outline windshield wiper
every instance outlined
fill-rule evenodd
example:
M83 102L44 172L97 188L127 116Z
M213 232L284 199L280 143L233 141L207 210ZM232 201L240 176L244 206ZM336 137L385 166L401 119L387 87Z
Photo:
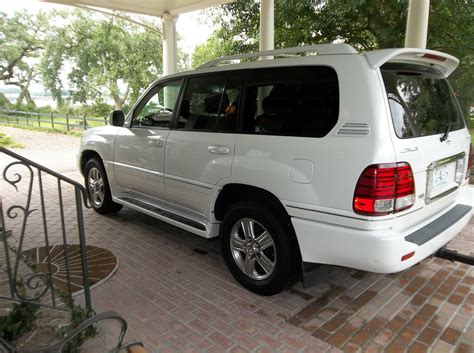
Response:
M445 130L443 135L440 139L441 142L445 142L443 141L447 140L447 139L449 135L450 130L451 132L451 125L453 124L449 123L448 123Z

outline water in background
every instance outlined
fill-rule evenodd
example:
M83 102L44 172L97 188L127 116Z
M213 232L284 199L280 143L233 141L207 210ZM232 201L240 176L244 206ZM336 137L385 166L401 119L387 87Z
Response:
M49 106L55 109L57 106L56 101L50 96L36 96L32 95L32 98L38 108L39 107ZM14 104L18 98L19 94L13 93L6 93L5 96L10 102ZM69 103L68 105L75 107L79 107L84 104L78 102L74 103L71 102L69 97L64 97L64 100ZM114 105L113 99L109 98L105 98L103 102L110 105ZM91 101L87 101L86 105L91 105L95 102Z

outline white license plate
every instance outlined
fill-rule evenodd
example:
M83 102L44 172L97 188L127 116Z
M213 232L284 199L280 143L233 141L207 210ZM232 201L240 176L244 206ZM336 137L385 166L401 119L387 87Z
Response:
M438 167L433 170L433 188L434 190L442 188L447 185L452 183L455 179L455 176L456 162L454 162L444 165Z

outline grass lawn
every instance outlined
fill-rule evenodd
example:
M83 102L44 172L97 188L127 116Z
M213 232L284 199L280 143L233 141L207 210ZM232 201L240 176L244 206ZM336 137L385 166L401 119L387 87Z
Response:
M3 134L5 133L0 132L0 147L20 148L21 148L25 147L24 146L13 141L10 136Z
M13 127L19 129L29 130L36 131L51 133L62 134L76 136L82 136L83 132L83 130L68 130L70 131L55 128L53 129L49 127L41 127L41 128L36 126L12 125L13 124L8 125L0 121L0 126L6 126Z

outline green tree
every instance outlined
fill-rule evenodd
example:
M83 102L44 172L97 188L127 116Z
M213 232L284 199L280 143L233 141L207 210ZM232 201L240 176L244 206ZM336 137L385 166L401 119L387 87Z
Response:
M208 39L205 43L196 46L194 51L192 55L192 66L196 67L206 62L218 57L226 55L235 51L232 47L232 43L224 39L223 29L222 28L215 31Z
M53 29L54 34L48 42L41 63L44 85L51 90L57 101L61 103L62 99L61 92L63 85L61 74L67 67L66 63L70 64L70 70L67 76L74 100L83 103L90 99L94 101L102 99L104 94L102 88L106 87L114 101L115 109L121 109L128 99L136 99L142 89L161 74L162 69L162 40L158 31L151 31L121 18L91 15L91 12L77 10L72 13L56 13L64 20Z
M17 100L17 104L21 104L24 100L28 105L34 105L34 102L30 95L29 88L31 83L36 80L38 73L37 62L44 45L44 39L47 32L47 16L43 13L39 13L34 16L27 13L14 13L10 18L7 14L0 12L0 79L4 84L16 86L20 88L20 94Z
M361 51L395 47L403 47L408 6L408 0L275 0L275 48L325 43L330 43L336 41L349 43ZM474 102L472 79L474 75L474 3L470 0L431 0L428 42L427 48L443 51L458 57L462 64L450 79L464 109ZM259 2L254 0L237 0L236 2L221 6L214 10L208 11L218 28L206 43L197 47L193 57L193 65L198 65L213 57L254 51L258 51L259 17Z

